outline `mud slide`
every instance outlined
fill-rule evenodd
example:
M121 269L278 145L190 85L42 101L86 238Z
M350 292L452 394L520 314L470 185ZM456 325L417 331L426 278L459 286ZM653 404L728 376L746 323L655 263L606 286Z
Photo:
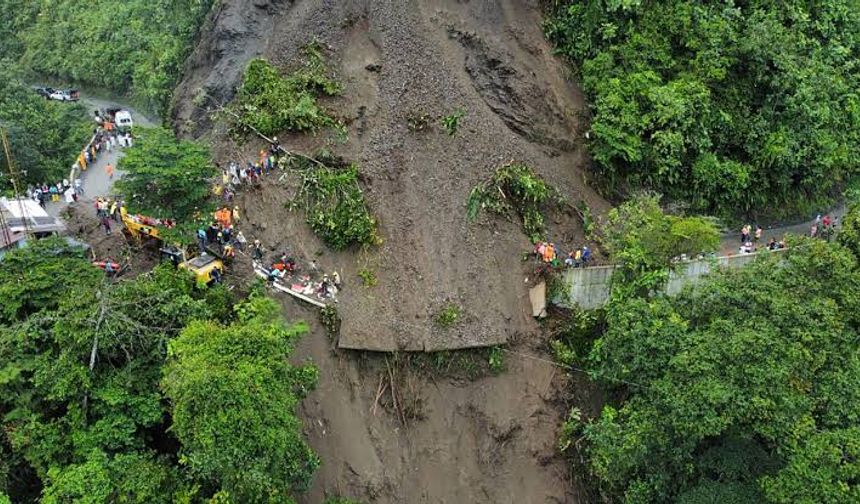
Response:
M262 145L254 140L238 146L199 108L201 90L222 102L230 99L248 58L260 54L282 67L295 66L302 46L315 39L323 44L345 93L326 104L348 124L348 142L338 143L325 136L279 136L291 149L308 152L323 145L360 165L363 186L386 242L367 252L331 253L309 230L301 213L289 213L283 206L290 192L273 181L237 197L244 210L243 232L249 239L260 238L273 254L287 250L300 257L315 257L324 270L338 269L347 283L338 307L343 320L339 342L330 342L316 322L316 312L289 299L283 302L289 318L310 320L315 331L302 342L297 358L310 358L320 367L321 385L304 403L303 414L311 441L324 462L305 501L318 504L326 494L341 494L372 502L527 503L580 501L567 477L568 466L555 449L560 415L555 402L567 379L547 360L540 330L531 316L528 294L530 272L520 259L530 246L518 223L484 215L478 223L467 223L465 202L472 187L511 160L527 163L564 193L570 202L584 201L600 214L608 205L583 182L587 160L581 140L584 101L542 35L538 1L418 1L236 0L223 2L191 58L174 105L174 126L182 133L212 141L218 161L253 158ZM408 394L420 399L420 416L406 424L392 410L374 405L383 368L378 357L369 359L343 349L396 350L437 350L507 343L513 352L503 375L470 381L414 376ZM584 244L583 231L573 211L561 210L549 215L551 237L565 249ZM461 322L446 330L433 322L434 314L451 302L461 307ZM465 111L457 136L447 136L438 119L458 109ZM379 285L363 288L356 273L363 268L374 269ZM253 278L253 271L244 259L234 269L238 278ZM424 115L432 118L426 128L410 128L410 119Z

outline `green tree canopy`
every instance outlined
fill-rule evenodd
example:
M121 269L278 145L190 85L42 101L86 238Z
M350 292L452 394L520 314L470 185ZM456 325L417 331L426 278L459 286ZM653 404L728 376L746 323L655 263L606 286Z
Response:
M93 123L89 120L83 107L73 104L46 100L18 81L6 70L0 68L0 127L7 129L13 157L16 166L22 174L21 179L24 184L54 184L66 177L80 152L89 140L92 133ZM6 157L0 147L0 189L10 189ZM26 186L18 189L24 190Z
M651 194L640 194L609 212L607 225L604 231L604 243L614 262L621 267L618 271L619 279L636 291L646 293L664 281L673 258L684 254L691 256L715 251L719 245L719 233L713 221L705 218L693 216L684 217L665 214L660 205L658 196Z
M654 188L673 198L687 201L697 210L733 216L750 211L795 212L822 204L846 179L856 176L860 145L860 69L855 62L860 51L860 10L857 0L800 1L644 0L590 0L558 2L545 28L561 53L574 61L592 107L590 151L600 171L612 185Z
M292 502L291 491L305 489L320 461L302 438L300 421L294 416L297 403L316 382L316 369L310 366L296 367L287 362L294 343L308 328L303 324L287 326L279 318L277 304L265 298L254 298L239 308L239 318L236 323L226 326L211 322L191 323L170 346L170 358L164 372L163 387L173 406L173 429L183 446L181 460L199 478L227 491L238 502Z
M621 496L622 502L852 502L858 498L857 423L860 418L860 350L857 345L860 316L860 274L855 257L843 247L816 240L807 241L783 253L767 255L746 268L718 273L677 297L612 299L606 311L606 330L593 347L590 358L593 376L607 384L627 383L626 401L604 407L600 417L584 428L590 468L610 494Z
M0 0L0 58L5 56L30 72L83 83L129 95L138 103L149 109L164 114L173 89L178 81L182 66L191 49L198 30L212 4L212 0L129 0L118 2L82 2L70 0L21 2L16 0Z
M28 247L7 253L0 262L0 292L12 301L0 320L0 466L0 488L18 502L30 501L40 495L45 503L74 502L108 503L123 502L199 502L219 492L209 479L195 479L197 475L220 469L194 466L196 473L177 463L181 443L172 433L172 411L159 386L169 345L185 327L210 326L223 321L235 334L258 333L270 338L281 336L282 357L304 326L286 328L276 321L272 302L261 300L241 308L238 321L233 309L233 298L226 288L197 289L189 275L166 265L127 281L110 282L77 251L58 239L32 242ZM265 431L246 435L290 440L297 461L280 460L281 468L294 469L294 481L307 481L316 463L300 436L298 422L290 411L292 423L257 425ZM290 398L292 406L316 375L312 367L290 368ZM231 377L230 368L222 370Z
M119 162L119 168L127 173L116 184L130 210L159 218L167 218L187 222L199 214L208 212L211 208L211 190L212 180L217 174L207 147L199 143L177 139L171 131L163 128L139 130L134 145Z

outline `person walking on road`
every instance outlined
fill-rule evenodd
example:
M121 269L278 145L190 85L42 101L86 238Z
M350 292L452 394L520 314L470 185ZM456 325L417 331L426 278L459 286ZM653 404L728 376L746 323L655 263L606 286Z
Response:
M111 178L112 180L114 172L114 168L112 164L108 163L105 168L107 174L110 180Z

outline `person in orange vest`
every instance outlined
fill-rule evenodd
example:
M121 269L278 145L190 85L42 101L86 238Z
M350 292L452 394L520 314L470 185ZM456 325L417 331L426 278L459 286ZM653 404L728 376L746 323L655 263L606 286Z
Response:
M105 168L106 172L109 177L109 179L112 179L113 177L114 172L114 168L112 164L108 163Z

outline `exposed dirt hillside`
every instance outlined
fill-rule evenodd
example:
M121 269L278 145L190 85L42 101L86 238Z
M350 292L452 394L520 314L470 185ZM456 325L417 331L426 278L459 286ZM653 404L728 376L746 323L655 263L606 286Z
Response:
M583 199L600 211L605 205L584 183L581 169L585 161L578 130L583 104L577 88L564 77L564 67L553 55L540 30L540 10L526 2L330 2L318 0L267 2L258 0L226 2L189 64L188 73L178 91L174 116L179 129L197 136L210 132L208 118L193 105L200 89L226 102L249 57L259 53L285 68L296 64L302 46L317 39L328 48L332 66L345 87L344 96L327 104L349 123L349 141L331 146L335 152L359 163L370 204L380 221L385 244L367 256L380 281L372 295L343 294L340 309L344 319L341 347L380 350L431 350L505 343L512 335L533 333L535 326L528 313L526 276L519 258L531 246L516 224L488 218L482 224L467 223L464 204L473 185L510 160L523 161L560 188L572 203ZM290 214L280 206L250 200L250 216L260 216L268 226L262 237L267 245L318 252L324 248L304 230L301 214ZM581 227L572 212L559 212L552 223L553 239L565 245L581 244ZM441 330L432 323L432 316L450 301L464 307L464 322L454 329ZM355 279L355 254L324 254L321 265L341 270L346 279ZM456 137L448 137L436 119L459 108L467 112ZM309 150L324 145L323 138L281 136L292 149ZM435 119L425 131L411 131L407 119L418 114L428 114ZM221 160L238 157L236 147L216 134ZM253 143L240 151L250 158L257 146Z
M254 139L239 147L199 108L201 89L221 103L229 100L248 60L258 54L285 68L297 64L302 46L316 39L326 47L331 66L344 87L343 96L325 103L348 124L349 141L339 144L327 136L278 136L290 149L309 152L323 145L359 165L370 206L379 219L384 245L366 252L331 253L309 230L303 215L283 209L289 191L272 180L237 197L244 212L242 230L249 239L260 238L270 250L317 258L322 268L339 270L347 283L338 304L343 323L339 345L342 349L425 350L479 346L514 341L506 373L473 381L415 377L409 395L421 398L420 418L404 426L390 408L373 408L384 367L379 359L333 349L316 320L316 311L285 299L287 316L309 320L314 331L298 348L297 357L313 359L320 368L321 386L304 402L303 413L311 443L324 461L305 502L320 503L325 494L338 493L374 502L481 503L584 502L567 479L568 465L556 452L557 428L561 421L558 398L567 381L547 360L541 334L529 311L527 291L531 273L520 257L531 248L518 223L484 215L477 223L467 223L464 204L472 187L508 161L524 161L561 190L571 203L584 201L600 214L608 206L583 180L587 159L581 142L583 99L542 35L537 1L428 1L232 0L222 2L190 60L174 101L173 120L180 133L212 141L219 162L252 158L263 145ZM549 220L553 240L566 248L584 243L581 225L572 211L556 211ZM463 308L463 323L443 330L431 321L437 311L452 301ZM458 136L448 137L437 120L459 108L465 111ZM360 286L357 271L366 266L375 271L380 284L369 289ZM410 129L409 118L422 114L434 118L423 132ZM244 256L233 267L234 279L247 280L252 274Z

